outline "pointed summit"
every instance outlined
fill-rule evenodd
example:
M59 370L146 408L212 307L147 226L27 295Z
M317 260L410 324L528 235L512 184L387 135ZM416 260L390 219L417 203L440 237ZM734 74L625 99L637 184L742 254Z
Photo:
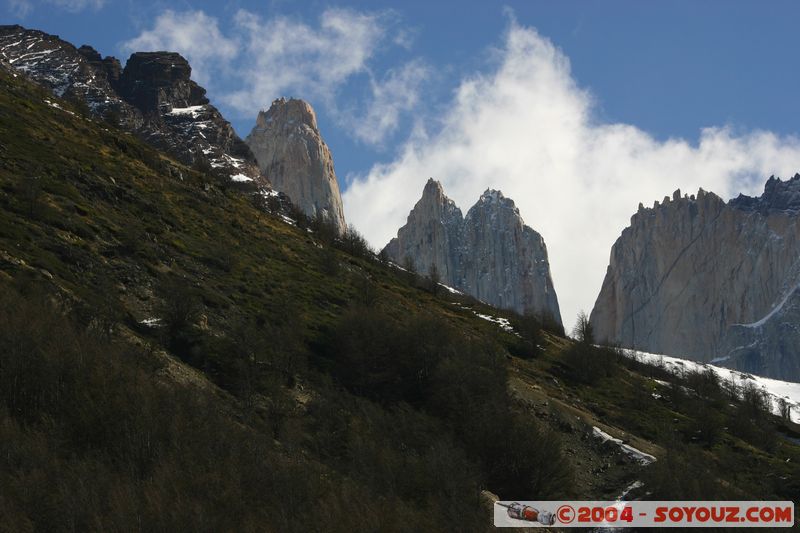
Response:
M409 214L407 222L384 249L394 262L403 263L410 258L418 271L425 275L434 264L444 283L500 308L510 308L519 312L532 311L561 323L560 310L550 274L547 250L541 235L524 224L513 201L497 190L487 189L464 218L455 203L446 196L439 182L429 178L424 188L422 196Z
M275 189L288 195L296 207L309 216L325 216L342 234L346 227L341 198L331 153L320 135L314 110L306 101L292 98L281 98L274 101L269 109L259 113L255 126L246 139L257 160L260 171L271 183Z
M266 112L262 111L257 118L257 127L265 127L268 122L277 122L285 124L303 124L318 132L317 120L315 112L310 104L301 99L281 97L275 100Z
M439 195L443 196L444 192L443 187L440 182L430 177L427 182L423 190L423 196L434 195Z
M479 199L479 202L484 203L494 203L499 202L505 199L505 198L502 192L498 190L487 188L484 192Z

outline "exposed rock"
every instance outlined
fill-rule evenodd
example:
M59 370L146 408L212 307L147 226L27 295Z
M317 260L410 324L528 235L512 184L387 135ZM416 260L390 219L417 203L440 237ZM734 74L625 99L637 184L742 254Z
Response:
M123 97L146 115L160 116L169 112L174 108L185 108L209 104L205 90L190 79L191 71L188 61L175 52L139 52L131 55L127 62L120 80L120 93Z
M88 45L82 45L78 50L94 68L106 76L112 88L119 91L119 84L122 73L122 67L119 60L111 55L104 58L92 47Z
M330 151L320 135L314 111L310 105L302 100L282 98L274 101L268 111L259 112L256 125L245 140L255 156L261 171L275 189L288 195L296 206L309 216L319 215L327 218L342 233L346 227L341 198Z
M191 80L191 67L183 57L174 52L139 52L130 56L120 79L120 93L142 113L147 123L147 129L142 132L147 141L164 150L177 155L186 163L195 164L200 160L207 162L211 167L233 177L235 181L259 181L260 174L255 164L255 159L246 144L238 137L230 124L208 100L206 90Z
M525 225L513 201L504 197L500 191L487 190L463 218L460 209L445 195L440 183L429 179L421 197L409 215L407 222L385 248L387 255L394 261L401 264L409 258L421 274L428 274L431 266L435 265L444 283L497 307L513 309L521 313L528 311L550 316L560 324L561 318L557 298L551 278L546 247L541 235Z
M114 115L123 127L133 130L139 130L145 122L139 112L115 93L106 76L98 75L98 71L86 57L71 44L52 35L36 30L29 30L17 25L12 26L0 26L0 57L30 78L53 92L56 96L70 100L85 103L92 113L100 117Z
M427 274L431 265L435 264L444 283L456 288L456 280L461 279L463 270L462 257L464 222L461 210L445 195L441 183L430 178L424 187L422 196L411 211L405 225L398 230L397 237L391 240L385 248L387 254L395 263L402 264L409 257L423 274Z
M714 194L700 190L696 197L677 196L670 202L652 209L640 209L612 248L610 265L591 317L596 334L601 339L639 350L685 357L705 362L713 360L750 372L792 380L800 380L800 211L800 174L785 182L772 178L766 183L764 195L758 198L740 197L727 203Z
M190 79L191 69L187 61L178 54L170 52L133 53L123 71L118 60L112 57L103 58L92 46L84 45L79 49L55 36L16 26L0 26L0 59L4 60L36 82L51 90L56 96L84 103L94 115L117 124L187 164L203 163L240 183L252 183L264 186L252 154L247 146L236 134L231 126L205 96L206 91Z
M494 504L499 501L499 497L495 494L487 490L481 490L479 497L480 503L483 508L489 512L493 512Z
M800 174L796 174L791 180L783 181L772 175L767 181L763 195L755 198L740 194L737 198L731 200L730 205L739 209L750 211L757 211L763 214L782 212L791 215L796 215L800 213Z

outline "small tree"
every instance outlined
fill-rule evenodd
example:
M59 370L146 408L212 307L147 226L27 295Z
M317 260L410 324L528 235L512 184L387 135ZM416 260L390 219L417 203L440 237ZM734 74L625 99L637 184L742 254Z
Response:
M402 267L405 271L406 277L409 284L415 284L417 277L417 273L416 266L413 259L410 255L406 255L403 260L403 265Z
M594 344L595 341L594 336L593 328L588 316L583 310L578 315L577 322L573 331L573 337L577 339L582 344Z
M528 359L533 358L539 355L542 349L541 347L544 343L544 338L542 334L542 323L537 315L529 309L524 314L516 319L513 323L514 329L519 336L518 341L514 347L517 356Z
M385 248L381 249L377 256L378 260L381 264L388 264L389 260L388 252L387 252Z
M186 335L191 327L199 320L202 312L202 303L197 293L182 280L169 279L161 283L158 291L162 299L162 303L159 310L169 341L173 344L180 341L180 338Z
M777 401L779 414L782 419L787 420L791 420L791 403L787 402L785 398L779 398Z
M439 291L441 278L438 268L434 262L432 262L429 268L428 274L428 278L430 282L430 290L434 297L436 297Z
M34 218L39 214L41 207L42 185L40 176L33 176L24 179L21 192L27 208L29 218Z

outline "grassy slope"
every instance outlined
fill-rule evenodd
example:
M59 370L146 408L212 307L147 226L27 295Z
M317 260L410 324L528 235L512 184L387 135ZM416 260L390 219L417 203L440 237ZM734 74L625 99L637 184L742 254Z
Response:
M466 338L487 339L509 346L515 338L454 304L451 295L436 297L409 284L401 273L337 251L338 274L325 275L326 255L312 234L256 210L246 196L205 186L205 178L145 146L130 135L89 120L62 101L62 111L43 102L54 97L2 71L0 85L0 278L21 287L34 281L46 284L73 308L92 314L103 307L122 321L128 342L160 346L159 331L138 326L140 320L158 315L157 285L164 276L177 276L199 291L210 337L224 335L237 323L259 317L268 322L290 322L310 358L344 309L370 289L382 310L398 319L420 310L434 314L453 324ZM591 386L566 381L561 353L568 341L548 336L546 355L533 361L510 359L510 384L520 410L530 413L565 436L567 456L575 467L578 480L573 494L586 498L613 497L642 471L585 435L594 424L661 458L671 443L662 428L684 426L689 415L668 402L655 402L650 394L659 388L653 380L630 370ZM778 495L791 499L799 494L796 481L799 477L800 449L782 441L770 452L759 450L726 432L714 448L695 450L739 494L755 498ZM237 421L241 407L234 397L205 383ZM321 389L313 378L293 397L301 403ZM465 304L495 317L503 313L466 299ZM201 384L208 375L184 369L192 382ZM316 461L313 451L303 450L301 456ZM171 357L173 367L185 366ZM211 381L220 382L211 369Z

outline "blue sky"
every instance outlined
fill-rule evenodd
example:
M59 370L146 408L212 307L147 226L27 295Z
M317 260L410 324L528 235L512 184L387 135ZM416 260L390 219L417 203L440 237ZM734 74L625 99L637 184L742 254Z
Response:
M679 187L692 194L699 186L728 198L741 192L757 194L770 173L788 177L800 170L797 118L800 114L797 22L800 18L800 3L785 1L573 1L360 1L326 2L254 1L6 0L6 20L60 35L77 45L88 43L104 53L125 59L132 50L173 48L188 57L211 98L244 137L249 131L259 110L281 94L305 98L315 106L323 136L332 149L344 196L346 217L377 246L384 244L404 221L429 175L442 181L446 191L465 211L486 187L499 188L516 201L525 220L545 237L565 322L569 324L579 308L590 310L605 272L609 250L640 201L650 205Z

